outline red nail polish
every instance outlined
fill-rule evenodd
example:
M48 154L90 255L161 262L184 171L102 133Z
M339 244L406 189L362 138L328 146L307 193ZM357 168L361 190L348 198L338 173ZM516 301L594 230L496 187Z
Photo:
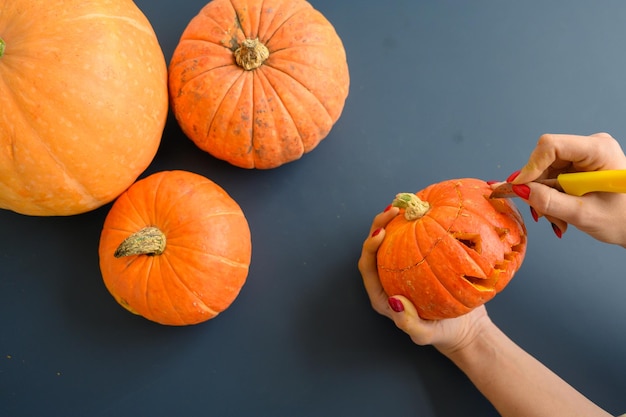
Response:
M513 172L506 180L506 182L510 182L509 183L515 180L520 173L521 171L520 170Z
M514 184L516 185L512 185L512 191L516 194L521 198L526 200L530 197L530 193L531 191L529 186L524 184Z
M535 222L538 222L538 214L534 208L532 207L530 207L531 216Z
M385 212L389 211L392 207L392 204L390 204L384 209L384 213Z
M561 229L556 225L557 224L551 223L552 228L556 236L560 239L562 238L562 233Z
M488 180L490 181L486 181L487 185L491 185L499 183L501 181L493 180Z
M374 237L378 235L382 230L382 228L377 228L379 229L376 229L372 232L371 237Z
M400 300L393 297L389 297L388 302L391 308L394 312L399 313L404 311L404 307L402 302Z

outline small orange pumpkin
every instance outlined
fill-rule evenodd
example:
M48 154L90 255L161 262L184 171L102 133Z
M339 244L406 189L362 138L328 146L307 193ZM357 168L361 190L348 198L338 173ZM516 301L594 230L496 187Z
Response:
M273 168L297 159L317 146L327 135L340 116L349 91L349 75L344 47L333 26L324 16L304 0L213 0L205 6L186 28L174 52L169 68L169 88L173 112L184 133L202 149L216 157L242 168Z
M99 251L102 276L107 289L123 307L150 320L167 325L191 325L211 319L228 307L238 295L247 277L251 256L251 238L248 223L239 205L219 186L203 176L185 171L166 171L151 175L135 183L116 200L107 216L101 235Z
M131 0L0 0L0 156L0 207L29 215L71 215L91 210L110 202L130 186L152 161L159 146L168 111L167 72L166 62L156 36L148 20Z
M398 194L392 205L401 207L400 213L386 227L386 234L377 254L378 271L384 290L390 295L404 295L414 303L420 316L425 319L440 319L456 317L466 313L490 300L507 285L522 264L526 252L527 236L523 219L510 199L488 199L492 187L480 180L467 178L444 181L430 186L416 194L406 193Z

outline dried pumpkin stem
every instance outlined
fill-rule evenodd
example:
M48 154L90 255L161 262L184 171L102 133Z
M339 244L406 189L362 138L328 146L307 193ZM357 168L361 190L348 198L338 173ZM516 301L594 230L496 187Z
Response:
M405 218L410 221L419 219L425 215L430 209L429 203L421 200L415 194L411 193L401 193L396 195L396 196L392 203L393 206L405 209Z
M123 241L115 251L114 256L117 258L136 255L144 255L153 256L162 254L164 252L166 245L166 239L164 233L156 227L152 226L148 226L134 233Z
M1 38L0 39L0 59L3 56L5 51L6 45L5 41Z
M269 56L270 54L268 48L256 38L257 39L248 39L244 40L234 53L236 62L238 65L246 70L252 70L260 67Z

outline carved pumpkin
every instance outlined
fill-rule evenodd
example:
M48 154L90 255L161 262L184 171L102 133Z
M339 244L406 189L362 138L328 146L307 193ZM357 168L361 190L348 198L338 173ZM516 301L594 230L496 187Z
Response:
M526 252L527 236L522 217L509 199L489 199L492 188L480 179L456 179L434 184L416 194L404 193L397 196L392 204L401 208L399 215L386 226L386 234L377 254L378 271L383 288L390 295L404 295L414 303L420 316L425 319L439 319L455 317L466 313L490 300L507 285L522 264Z
M115 201L104 223L99 246L100 266L105 285L114 298L125 308L150 320L166 325L186 325L199 323L212 318L227 308L237 297L247 277L251 256L251 238L248 223L239 205L219 186L205 177L185 171L167 171L154 174L135 183Z
M0 167L0 207L28 215L71 215L91 210L111 201L133 183L152 161L158 149L168 110L166 63L154 31L146 18L131 0L108 1L104 0L0 0Z
M349 76L344 47L334 28L324 16L304 0L212 0L192 19L182 35L170 63L169 87L173 112L184 133L201 149L238 167L268 169L295 160L316 147L327 135L340 116L349 90Z

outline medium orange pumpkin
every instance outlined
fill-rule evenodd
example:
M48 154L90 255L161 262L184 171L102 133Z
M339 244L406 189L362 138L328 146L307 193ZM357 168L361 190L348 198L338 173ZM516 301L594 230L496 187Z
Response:
M401 207L400 213L386 226L386 234L377 254L378 271L384 290L390 295L404 295L414 303L420 316L425 319L439 319L456 317L466 313L490 300L507 285L522 264L526 252L527 236L523 219L510 199L488 199L492 188L482 180L467 178L444 181L430 186L416 194L404 193L397 196L392 205Z
M107 289L123 307L150 320L167 325L187 325L199 323L212 318L229 307L238 295L247 278L251 256L251 238L248 223L239 205L217 184L200 175L184 171L167 171L154 174L135 183L116 200L106 218L101 235L99 251L102 276Z
M349 74L344 47L333 26L324 16L304 0L213 0L205 6L186 28L174 53L169 68L169 87L173 112L183 131L197 146L218 158L240 167L267 169L295 160L316 147L327 135L340 116L349 91Z
M111 201L132 184L152 161L158 148L168 112L167 69L162 51L150 23L131 0L46 0L0 0L0 184L0 207L28 215L71 215L91 210Z

